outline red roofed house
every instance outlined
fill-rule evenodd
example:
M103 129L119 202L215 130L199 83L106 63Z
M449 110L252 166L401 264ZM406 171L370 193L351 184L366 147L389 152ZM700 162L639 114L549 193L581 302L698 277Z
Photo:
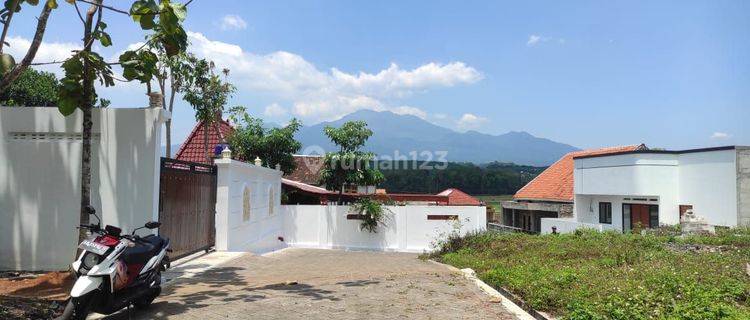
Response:
M448 196L448 205L457 205L474 206L478 206L482 204L480 200L469 195L458 189L453 188L449 188L437 194L439 196Z
M283 176L282 187L286 195L285 203L294 204L325 204L338 199L338 193L324 189L319 180L320 172L323 167L323 157L312 155L293 155L296 166L294 171ZM223 148L220 146L226 143L226 139L234 129L229 122L221 119L216 123L206 127L203 122L198 122L176 154L175 159L185 161L212 164L212 158L218 156ZM376 186L348 186L342 196L343 202L351 202L362 196L373 196L407 204L418 204L469 206L478 206L483 205L479 200L457 189L447 189L436 195L428 194L376 194ZM208 140L208 155L206 157L204 141Z
M175 159L185 161L212 164L213 162L206 154L204 150L205 146L204 142L208 137L208 152L210 157L215 157L215 148L220 144L226 143L226 139L233 130L233 128L230 123L220 118L219 121L209 126L205 126L202 121L197 124L175 155Z
M513 201L506 201L502 203L503 210L502 221L504 225L520 229L527 232L537 233L541 232L541 218L568 218L573 216L574 184L573 178L574 168L574 158L578 157L619 153L647 149L644 144L577 151L566 154L518 191L513 197Z

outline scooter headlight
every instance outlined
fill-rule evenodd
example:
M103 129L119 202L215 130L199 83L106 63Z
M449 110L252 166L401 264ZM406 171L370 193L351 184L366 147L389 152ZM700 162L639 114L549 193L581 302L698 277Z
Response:
M101 259L102 258L98 255L91 252L88 252L83 256L82 261L82 268L87 270L85 271L87 271L91 269L93 267L100 263Z

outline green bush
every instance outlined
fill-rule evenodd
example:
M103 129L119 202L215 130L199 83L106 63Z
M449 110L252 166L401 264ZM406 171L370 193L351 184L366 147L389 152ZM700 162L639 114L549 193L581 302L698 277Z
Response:
M385 225L385 224L389 217L390 210L384 207L379 201L369 198L361 198L352 205L352 210L361 216L362 221L360 224L360 230L366 230L372 233L376 233L379 225Z
M717 235L681 237L675 228L661 228L638 234L625 234L584 230L572 234L542 235L480 233L448 239L432 254L433 258L460 268L470 267L477 271L479 277L492 286L502 287L518 295L535 309L551 313L563 319L750 319L750 278L745 271L745 265L750 262L750 229L717 230Z

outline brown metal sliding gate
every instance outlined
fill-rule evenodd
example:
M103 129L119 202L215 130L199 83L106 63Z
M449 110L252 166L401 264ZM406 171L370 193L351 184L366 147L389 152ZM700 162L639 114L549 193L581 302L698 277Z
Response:
M165 158L161 158L160 177L160 189L159 220L162 224L159 230L159 234L170 239L172 252L170 256L173 260L201 250L206 250L215 245L215 215L217 166Z

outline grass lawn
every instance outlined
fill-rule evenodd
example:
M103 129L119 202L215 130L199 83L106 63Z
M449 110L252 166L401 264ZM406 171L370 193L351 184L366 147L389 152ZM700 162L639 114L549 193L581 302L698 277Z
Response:
M441 250L432 254L433 258L460 268L474 268L482 280L495 287L502 287L516 294L536 309L566 319L750 319L750 276L745 265L750 262L750 229L721 230L716 236L679 237L674 230L662 230L643 235L580 231L575 234L557 235L542 235L485 233L469 235L462 238L452 238L444 243Z

